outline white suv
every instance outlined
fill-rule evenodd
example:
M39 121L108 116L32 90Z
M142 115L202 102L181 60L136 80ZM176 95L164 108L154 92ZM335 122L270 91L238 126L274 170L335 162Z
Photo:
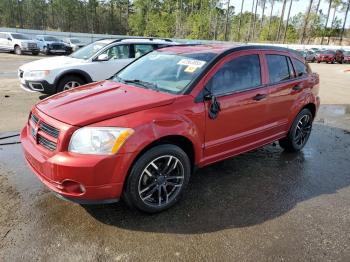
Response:
M19 68L18 73L21 83L21 87L29 91L37 91L48 94L52 94L73 88L91 82L107 79L111 77L117 72L136 58L148 52L161 47L176 44L169 39L157 39L149 38L147 39L107 39L99 40L84 47L78 50L69 56L47 58L31 62L23 65Z
M33 54L34 55L38 55L39 53L39 49L36 41L31 39L31 38L26 35L18 33L4 32L0 32L0 50L14 52L19 55L20 55L25 52L29 52Z

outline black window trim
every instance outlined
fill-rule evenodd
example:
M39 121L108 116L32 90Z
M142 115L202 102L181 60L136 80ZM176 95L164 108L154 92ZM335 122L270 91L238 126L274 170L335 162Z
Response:
M306 68L308 66L304 63L307 63L299 60L299 59L293 57L289 58L291 59L292 65L294 69L296 77L294 78L297 79L305 79L303 78L307 79L308 78L310 73L308 71L307 73L302 75L303 76L298 76L297 73L296 67L294 63L294 60L296 60L300 62L305 64Z

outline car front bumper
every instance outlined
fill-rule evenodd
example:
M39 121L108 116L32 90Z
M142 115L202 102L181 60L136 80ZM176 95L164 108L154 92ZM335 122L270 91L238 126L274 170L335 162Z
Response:
M118 201L122 193L124 180L132 160L132 154L130 153L109 156L91 155L85 155L68 152L59 147L54 151L50 151L45 148L36 142L34 137L30 134L30 125L28 124L21 132L21 143L25 158L27 163L33 172L48 188L67 200L83 204L109 203ZM69 143L64 139L58 138L64 144ZM68 127L69 131L62 131L69 133L74 132ZM67 130L67 125L63 124L63 129ZM48 120L44 120L46 124Z
M36 81L28 81L21 78L20 80L21 82L20 87L25 90L31 92L41 92L47 94L52 94L56 93L56 89L55 85L51 84L44 80Z

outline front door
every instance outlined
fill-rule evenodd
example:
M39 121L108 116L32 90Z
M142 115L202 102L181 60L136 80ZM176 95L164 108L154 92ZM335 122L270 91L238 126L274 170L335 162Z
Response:
M108 61L94 61L90 62L91 64L87 67L86 71L92 76L93 81L98 81L108 79L121 69L127 65L134 60L130 56L130 45L122 44L124 45L116 45L109 48L100 54L98 55L107 54L108 58Z
M204 151L204 164L206 164L249 150L261 144L268 139L265 135L269 128L268 123L267 109L268 92L263 80L263 75L261 71L262 57L258 52L251 51L240 55L236 54L232 55L213 68L213 72L208 74L209 78L206 86L217 99L220 104L221 110L214 119L209 117L209 113L211 101L205 101L207 113L206 120L206 129Z

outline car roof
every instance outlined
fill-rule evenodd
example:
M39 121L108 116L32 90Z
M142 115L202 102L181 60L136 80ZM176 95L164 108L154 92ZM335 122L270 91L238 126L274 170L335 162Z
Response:
M287 48L283 47L267 45L263 45L241 44L199 44L191 45L191 44L183 45L177 45L166 47L159 49L159 51L166 51L179 54L202 53L208 52L209 53L214 53L218 55L228 52L232 52L244 50L264 50L283 51L292 53L299 57L300 57L300 53L292 49Z

